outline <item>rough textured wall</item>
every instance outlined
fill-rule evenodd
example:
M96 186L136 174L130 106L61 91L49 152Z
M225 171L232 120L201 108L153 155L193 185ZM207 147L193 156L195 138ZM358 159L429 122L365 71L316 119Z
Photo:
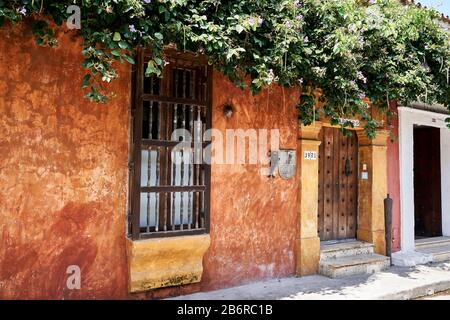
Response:
M391 122L391 135L388 141L387 158L388 167L387 165L388 181L388 191L393 201L392 238L392 253L400 250L400 211L400 172L399 151L398 128L398 121L397 104L392 102L391 107L393 114Z
M125 67L120 71L121 78L111 86L117 97L106 105L93 105L83 99L80 84L83 74L81 67L80 41L61 31L59 35L59 49L36 47L29 28L22 25L18 28L0 29L0 274L0 298L151 298L230 286L262 279L291 275L295 272L294 244L297 234L296 180L268 179L260 174L258 165L214 165L212 169L211 218L211 245L204 259L203 281L199 284L158 290L147 294L127 295L127 273L125 245L125 222L127 175L128 113L130 85L129 70ZM219 129L225 134L225 129L280 129L281 147L296 149L298 127L295 106L298 96L297 89L284 90L275 86L255 97L247 90L242 91L234 86L224 77L215 71L213 85L213 127ZM66 290L66 270L69 265L80 265L82 275L81 291ZM236 108L231 119L224 117L222 109L225 103L230 103Z
M260 174L261 165L248 164L222 165L214 164L212 168L211 209L211 244L204 258L204 271L201 283L182 287L161 289L148 295L156 298L172 295L180 295L202 290L209 290L247 283L263 279L287 276L295 274L295 260L294 251L295 241L298 237L297 194L297 179L284 180L277 176L274 180ZM213 128L220 130L225 140L226 129L280 129L280 148L297 149L298 122L295 106L298 99L298 89L283 89L277 86L264 90L255 97L247 90L243 91L237 88L218 72L214 72L213 87ZM223 107L230 103L234 109L232 118L224 117Z
M298 230L297 205L297 186L296 179L284 180L277 176L274 180L260 174L261 165L213 165L212 170L212 183L211 246L205 257L204 288L211 289L260 279L291 275L295 273L294 245ZM298 123L295 107L298 97L298 90L273 87L264 90L255 98L248 90L242 91L234 86L222 76L215 74L213 91L213 127L223 132L227 129L280 129L280 148L297 149ZM230 104L235 108L232 117L228 120L223 113L224 104Z
M36 47L29 28L21 24L17 28L0 28L0 267L0 298L118 298L126 296L127 275L125 245L125 215L128 133L128 113L130 84L129 73L125 68L113 88L118 97L106 105L94 105L83 99L80 84L83 74L81 66L80 41L71 37L72 33L59 32L60 47L56 49ZM66 289L66 270L69 265L78 265L81 269L81 290L70 291Z

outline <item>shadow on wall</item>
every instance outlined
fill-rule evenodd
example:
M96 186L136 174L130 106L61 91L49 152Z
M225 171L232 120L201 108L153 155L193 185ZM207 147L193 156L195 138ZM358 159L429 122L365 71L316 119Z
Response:
M7 225L2 228L2 245L4 249L0 251L0 298L5 299L27 298L32 299L67 299L108 297L115 298L125 297L126 289L123 285L127 280L116 281L118 277L126 277L126 270L119 264L113 264L109 265L97 260L97 254L105 245L106 238L101 236L101 232L108 232L108 215L101 211L103 206L100 202L82 204L68 203L62 210L50 214L48 219L55 219L44 232L45 238L25 243L19 239L10 236ZM81 271L81 286L80 290L68 289L67 280L72 273L67 274L67 268L74 265L79 267ZM112 266L118 270L108 270ZM118 248L114 244L112 248Z

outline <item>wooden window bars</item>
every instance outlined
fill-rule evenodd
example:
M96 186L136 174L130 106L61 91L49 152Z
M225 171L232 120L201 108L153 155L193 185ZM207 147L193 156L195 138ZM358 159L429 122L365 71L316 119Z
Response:
M139 49L134 74L134 100L132 114L132 131L130 163L129 222L128 226L129 234L133 240L146 238L207 233L209 229L210 184L210 166L203 161L194 161L198 149L194 148L194 141L200 141L195 146L203 148L211 142L203 141L204 132L211 128L211 97L212 67L208 65L205 58L188 53L167 52L166 63L161 77L154 76L148 77L143 76L151 55L144 50ZM180 135L191 135L190 148L176 148L180 141L180 137L172 134L175 129L184 129Z

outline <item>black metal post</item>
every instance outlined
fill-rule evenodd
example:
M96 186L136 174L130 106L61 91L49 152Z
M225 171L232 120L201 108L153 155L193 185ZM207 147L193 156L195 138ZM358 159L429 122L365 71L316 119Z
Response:
M386 199L384 199L385 222L385 229L386 249L386 255L391 258L391 252L392 232L392 213L393 201L389 194L388 194Z

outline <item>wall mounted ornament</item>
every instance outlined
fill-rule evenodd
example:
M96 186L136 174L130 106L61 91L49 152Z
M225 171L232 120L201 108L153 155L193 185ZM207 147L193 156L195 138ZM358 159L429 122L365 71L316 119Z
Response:
M270 154L270 166L269 177L274 177L277 170L281 178L286 179L290 179L295 176L296 166L296 151L287 149L285 150L272 151Z

